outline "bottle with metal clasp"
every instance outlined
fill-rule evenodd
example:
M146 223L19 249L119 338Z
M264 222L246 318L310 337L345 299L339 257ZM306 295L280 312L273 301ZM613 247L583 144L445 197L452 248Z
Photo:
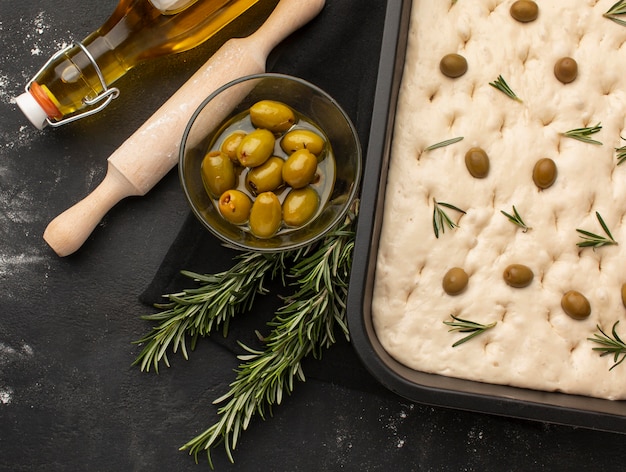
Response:
M102 26L80 42L75 42L52 56L35 76L27 83L25 92L16 98L17 105L37 128L56 127L99 112L120 94L119 89L111 86L114 82L139 63L157 57L188 50L204 42L257 3L270 0L120 0L114 12Z

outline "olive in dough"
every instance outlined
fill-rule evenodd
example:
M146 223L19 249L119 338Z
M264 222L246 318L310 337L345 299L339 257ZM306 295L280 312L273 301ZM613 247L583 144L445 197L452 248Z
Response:
M538 160L533 169L533 173L532 175L534 183L541 189L546 189L553 185L556 180L557 174L557 168L555 162L549 158L543 158Z
M577 63L573 58L569 57L563 57L556 62L554 68L554 73L557 79L561 82L565 84L573 82L576 78L578 73L578 67Z
M473 177L478 178L484 178L488 175L490 167L490 162L487 153L482 148L474 147L469 149L465 155L465 163L468 170Z
M510 10L510 15L516 20L524 23L531 22L537 19L539 11L538 5L534 1L528 0L517 0L511 5Z
M578 291L570 290L563 295L561 302L561 306L567 315L574 319L579 320L585 319L590 315L591 311L590 303L586 297Z
M466 59L462 56L458 54L452 53L454 54L448 54L443 57L440 62L440 71L446 76L451 78L455 78L459 77L463 75L467 72L468 68L468 64Z
M447 271L447 272L444 276L442 283L443 290L450 295L455 295L459 294L464 291L468 284L469 276L463 269L458 267L454 267Z
M509 286L517 288L522 288L528 286L532 281L534 277L534 273L528 266L521 264L511 264L505 268L503 273L503 277L505 281Z

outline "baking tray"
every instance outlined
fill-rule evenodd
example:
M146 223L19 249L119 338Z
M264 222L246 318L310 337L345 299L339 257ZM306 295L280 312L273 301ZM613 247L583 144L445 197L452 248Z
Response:
M370 134L368 142L362 184L362 191L347 309L348 322L353 346L361 359L375 378L390 390L414 402L490 414L626 434L626 402L609 400L476 382L416 371L397 362L385 351L378 340L373 327L371 308L377 255L381 226L387 174L395 111L402 74L409 28L411 0L388 2Z

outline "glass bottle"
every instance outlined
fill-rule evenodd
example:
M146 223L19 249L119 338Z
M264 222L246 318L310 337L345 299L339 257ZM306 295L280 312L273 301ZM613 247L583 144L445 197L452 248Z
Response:
M104 24L81 42L76 42L52 56L44 66L26 86L26 91L16 99L18 106L37 128L42 129L48 125L58 126L98 112L119 95L119 90L111 85L133 67L146 60L191 49L210 38L236 18L262 0L120 0L114 12Z

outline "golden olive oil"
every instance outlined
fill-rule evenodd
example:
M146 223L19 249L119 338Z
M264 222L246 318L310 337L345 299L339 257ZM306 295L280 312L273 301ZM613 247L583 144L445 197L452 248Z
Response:
M50 118L58 120L89 106L89 100L95 100L110 85L139 63L157 57L188 50L201 44L256 4L271 0L191 0L181 9L164 13L147 0L120 0L113 14L101 27L86 38L79 44L75 44L54 56L33 80L31 93Z

